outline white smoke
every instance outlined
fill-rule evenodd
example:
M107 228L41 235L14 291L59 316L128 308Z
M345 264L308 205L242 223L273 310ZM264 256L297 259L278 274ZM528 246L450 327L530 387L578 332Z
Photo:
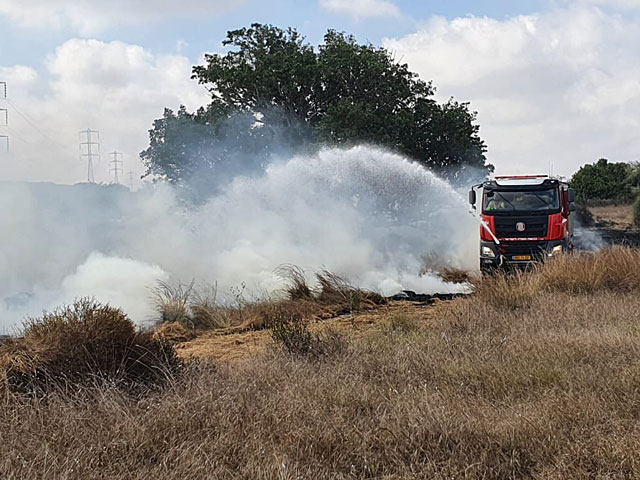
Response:
M276 292L283 284L274 271L281 264L295 264L311 272L322 267L348 278L353 284L390 295L404 288L426 293L454 291L458 288L432 276L419 277L422 254L433 253L453 266L476 268L477 224L467 211L466 201L446 183L423 168L399 156L370 147L357 147L346 150L326 149L313 156L299 156L270 164L260 176L235 178L204 205L187 209L170 187L161 184L133 194L121 188L86 185L63 187L4 184L0 195L0 267L4 273L0 285L0 328L7 329L18 323L23 314L33 314L85 295L124 308L135 321L144 322L151 315L148 289L158 280L215 283L222 292L244 283L248 292Z

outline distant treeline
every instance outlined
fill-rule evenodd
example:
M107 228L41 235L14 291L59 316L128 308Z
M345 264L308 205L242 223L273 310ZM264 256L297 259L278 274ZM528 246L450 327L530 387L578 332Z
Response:
M636 227L640 228L640 163L610 162L606 158L601 158L595 163L582 166L573 176L570 183L576 194L578 201L584 204L596 201L607 201L625 203L633 202L633 220Z
M573 176L570 183L576 194L577 199L582 202L587 202L597 200L608 200L624 202L632 201L640 192L640 163L610 162L606 158L601 158L595 163L582 166Z

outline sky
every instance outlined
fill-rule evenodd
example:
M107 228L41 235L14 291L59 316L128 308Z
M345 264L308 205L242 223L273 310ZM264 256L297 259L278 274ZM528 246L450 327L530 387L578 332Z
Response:
M208 102L206 89L189 78L192 66L201 63L205 53L222 52L221 42L227 31L256 22L296 28L315 46L329 28L349 32L360 41L384 46L424 79L436 85L438 101L450 98L469 103L478 116L481 137L488 143L487 159L496 166L496 173L552 173L569 176L582 165L606 156L612 161L640 161L640 0L426 0L418 2L407 0L183 0L179 2L164 0L0 0L0 82L7 82L7 99L0 84L0 109L7 109L8 126L0 110L0 180L50 181L69 184L87 180L87 160L80 157L80 129L99 130L101 157L95 166L95 181L112 182L110 151L122 152L124 180L138 186L144 169L137 156L148 144L148 131L166 107L177 109L182 103L191 111Z

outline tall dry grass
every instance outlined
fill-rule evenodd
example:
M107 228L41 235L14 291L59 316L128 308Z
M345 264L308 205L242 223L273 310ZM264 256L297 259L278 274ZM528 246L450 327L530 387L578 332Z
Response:
M514 309L530 306L534 300L544 292L565 292L585 295L600 291L619 292L623 293L640 290L640 250L628 247L610 247L597 253L587 252L577 252L573 254L557 256L527 272L516 272L486 276L481 279L476 279L476 295L486 302L498 308Z
M32 401L7 393L0 399L0 478L204 478L343 479L351 478L508 479L640 479L640 297L635 283L637 252L616 250L597 254L589 264L582 256L560 259L529 275L490 279L478 286L478 294L452 302L439 318L421 321L392 318L377 332L357 337L320 363L304 355L291 355L275 349L244 364L216 365L191 364L180 379L144 397L131 397L107 386L93 397L56 394L43 401ZM523 288L530 285L537 292L515 308L507 308L491 290ZM575 287L574 276L591 274L606 258L623 270L592 277L598 288Z

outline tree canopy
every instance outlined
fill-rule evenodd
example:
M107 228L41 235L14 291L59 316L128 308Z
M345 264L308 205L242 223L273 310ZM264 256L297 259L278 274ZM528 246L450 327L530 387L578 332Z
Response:
M450 100L442 105L434 100L435 89L431 83L423 81L404 64L397 62L388 50L368 44L358 44L353 36L330 29L325 36L323 44L314 50L294 28L284 29L268 25L254 24L247 28L229 31L222 45L229 49L226 54L206 54L205 64L193 67L193 78L208 88L212 102L192 114L181 108L177 113L167 110L150 131L150 147L140 154L149 174L177 184L205 171L215 174L220 171L220 163L230 164L250 155L258 162L278 148L301 149L321 144L340 145L367 143L382 146L405 155L429 168L452 175L466 165L488 170L492 167L486 164L485 145L480 136L475 114L467 104Z
M629 199L636 187L640 186L640 166L623 162L611 163L606 158L602 158L592 164L583 165L573 176L570 182L571 186L576 192L576 196L580 201L597 200L624 200Z

